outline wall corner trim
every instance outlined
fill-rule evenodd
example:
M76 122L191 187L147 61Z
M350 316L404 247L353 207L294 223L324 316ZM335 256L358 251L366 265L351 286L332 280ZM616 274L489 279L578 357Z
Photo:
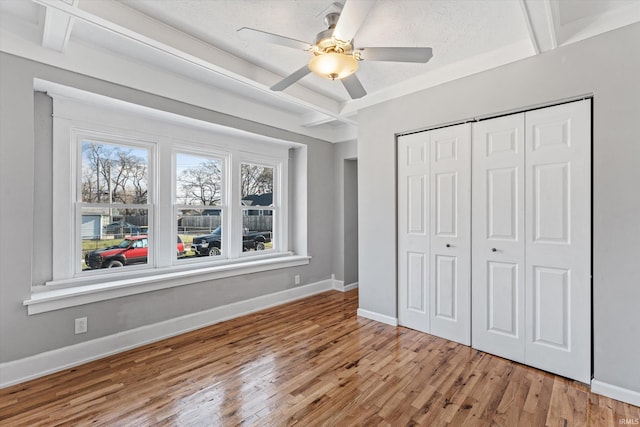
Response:
M640 407L640 392L624 388L597 380L596 378L591 381L591 390L592 392Z
M334 280L328 279L317 282L241 301L125 331L111 335L12 361L0 363L0 389L10 386L122 352L151 343L258 311L304 298L334 289Z
M398 326L398 321L396 318L378 313L358 308L357 313L358 316L383 323L393 326Z

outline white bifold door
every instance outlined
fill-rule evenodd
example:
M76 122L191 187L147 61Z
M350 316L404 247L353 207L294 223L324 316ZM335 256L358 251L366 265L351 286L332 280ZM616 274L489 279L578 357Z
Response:
M524 352L525 240L525 216L524 203L525 197L524 114L517 114L475 123L473 130L473 192L472 196L473 262L473 310L472 333L474 347L521 363L525 363Z
M470 146L471 128L469 123L398 137L398 295L399 301L398 320L401 325L469 345L470 341L471 300L470 277L470 164Z
M590 173L591 168L590 101L585 100L474 123L473 136L472 252L473 256L472 344L475 348L584 382L589 382L591 377L590 339L591 333L591 196Z

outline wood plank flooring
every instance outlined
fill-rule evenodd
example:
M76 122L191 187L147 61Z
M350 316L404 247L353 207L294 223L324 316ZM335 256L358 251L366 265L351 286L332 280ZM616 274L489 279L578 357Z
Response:
M547 426L619 426L640 418L640 408L591 393L587 386L435 337L400 327L394 327L357 317L357 292L329 292L205 328L15 386L0 390L0 426L98 425L103 426L225 426L245 425L276 426L356 425Z

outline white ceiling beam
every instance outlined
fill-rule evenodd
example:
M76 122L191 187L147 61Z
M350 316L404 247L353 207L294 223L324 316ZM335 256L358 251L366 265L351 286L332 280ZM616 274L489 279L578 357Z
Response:
M336 121L336 118L313 111L302 115L300 125L304 127L312 127L317 126L335 121Z
M283 92L272 92L267 85L257 82L243 75L219 66L196 55L191 54L167 44L154 39L79 8L71 7L68 3L58 0L32 0L33 2L49 8L55 9L73 18L120 36L131 41L168 55L187 64L230 79L247 87L291 103L300 107L332 117L336 120L352 126L357 126L357 121L341 116L339 112L322 107Z
M43 30L42 43L43 47L55 50L59 52L63 52L67 46L73 26L73 18L68 14L62 11L52 7L46 7L46 11ZM56 0L62 2L72 7L77 7L79 0Z
M559 45L561 46L573 43L618 28L640 22L640 1L629 1L628 3L596 15L587 16L581 19L569 22L563 24L559 30ZM562 2L556 4L559 8L568 6Z
M536 54L555 49L558 45L557 40L556 22L558 22L557 7L553 7L550 0L520 0L520 3L533 47Z

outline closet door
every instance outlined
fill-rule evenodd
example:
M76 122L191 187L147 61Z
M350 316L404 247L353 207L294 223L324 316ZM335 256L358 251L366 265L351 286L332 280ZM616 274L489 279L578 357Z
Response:
M430 236L430 302L431 334L446 338L470 346L470 324L471 318L470 289L470 249L470 207L471 124L463 124L430 131L430 185L431 189L429 210L431 219Z
M590 351L591 317L591 279L590 274L591 256L591 193L590 178L591 156L590 117L591 103L587 100L526 112L526 178L527 182L526 203L527 230L526 249L526 336L525 363L546 370L587 383L591 379Z
M424 332L430 332L429 311L429 250L430 242L429 235L429 133L423 132L398 138L397 152L398 178L398 265L398 320L400 325Z
M524 181L525 174L524 125L524 113L474 123L473 129L473 157L472 230L473 278L472 305L473 309L472 332L473 347L494 354L519 362L524 362L525 344L524 324L525 320L524 301L525 296Z

